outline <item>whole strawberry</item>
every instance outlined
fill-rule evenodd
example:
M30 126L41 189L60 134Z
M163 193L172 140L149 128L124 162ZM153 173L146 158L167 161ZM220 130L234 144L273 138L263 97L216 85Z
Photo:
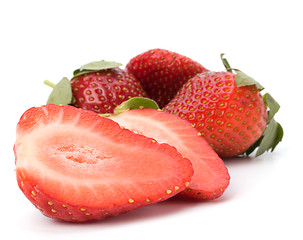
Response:
M135 97L143 97L147 96L140 83L132 76L124 70L120 69L121 64L113 62L100 61L90 63L83 66L81 68L74 71L74 75L70 82L65 77L54 89L53 93L54 97L51 95L47 103L61 104L64 105L70 104L76 107L102 114L105 113L113 113L114 108L130 98Z
M258 146L257 156L270 149L274 149L281 140L283 135L282 127L273 118L274 114L278 111L279 106L275 100L267 93L263 98L260 92L263 88L260 84L239 70L231 69L225 58L221 55L224 64L228 71L226 72L208 72L199 74L189 80L179 91L175 97L164 109L165 112L176 114L182 118L188 120L210 144L220 157L233 157L244 153L249 154Z
M187 80L199 73L207 71L202 65L189 58L174 52L162 49L152 49L137 56L130 60L126 67L127 71L136 77L141 83L144 89L151 99L155 100L158 104L160 108L164 107L174 97L177 92Z

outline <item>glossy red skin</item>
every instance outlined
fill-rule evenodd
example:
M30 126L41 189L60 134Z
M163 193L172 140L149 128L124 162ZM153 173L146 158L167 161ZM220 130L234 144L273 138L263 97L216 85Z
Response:
M207 69L197 62L189 58L174 52L162 49L153 49L142 53L130 60L126 67L127 71L136 77L141 83L144 89L150 97L157 102L160 108L164 107L171 100L186 81L198 73L208 71Z
M114 68L112 69L99 71L82 75L72 79L71 83L73 96L76 101L72 104L75 106L86 110L90 110L100 114L107 113L113 113L114 108L123 102L127 100L132 97L147 97L147 96L140 83L132 76L125 71L119 68Z
M227 72L208 72L199 74L187 82L179 91L175 97L164 109L165 112L176 114L182 118L188 120L200 133L208 142L218 154L221 158L233 157L244 153L255 141L259 139L266 127L267 121L267 112L261 94L255 86L249 86L237 87L235 81L235 74Z

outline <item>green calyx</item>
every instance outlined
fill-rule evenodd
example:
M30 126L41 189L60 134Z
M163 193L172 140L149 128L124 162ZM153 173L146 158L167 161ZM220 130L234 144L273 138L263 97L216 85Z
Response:
M243 72L238 70L236 70L235 81L237 86L239 87L244 86L255 85L259 91L262 91L264 88L260 83L255 80L254 79Z
M267 122L267 126L261 137L244 153L247 155L251 154L257 148L256 157L260 155L269 150L273 151L276 147L282 140L283 136L283 129L281 125L277 122L276 122L274 118L275 114L280 110L280 106L276 100L268 93L263 95L263 101L267 109L267 114L268 118ZM225 57L224 59L224 54L221 54L221 59L225 67L228 72L235 72L235 81L237 86L240 87L244 86L255 85L257 89L261 92L264 88L261 84L251 77L241 71L237 69L231 68Z
M275 100L269 93L267 93L263 95L263 99L264 103L268 110L267 114L268 118L267 122L267 126L261 137L244 153L248 155L254 151L257 147L256 157L262 154L267 151L271 150L271 153L275 149L277 145L281 142L284 134L282 126L277 122L275 121L274 117L280 108L280 106Z
M72 103L73 96L72 95L72 90L70 82L68 78L64 77L63 79L56 84L53 83L47 80L43 82L45 83L45 84L53 88L53 89L47 101L47 104L66 105L68 105Z
M115 68L122 66L122 64L116 62L112 62L101 60L102 61L97 61L91 62L82 66L78 69L76 69L73 73L74 76L72 77L76 77L93 72L110 69Z
M234 70L235 74L235 81L237 86L239 87L244 86L255 85L259 91L262 91L264 88L261 84L254 79L238 69L231 68L226 58L224 58L224 54L223 53L219 56L221 56L221 59L227 71L232 73Z
M112 115L116 115L120 114L129 110L149 108L157 110L159 109L159 107L156 102L148 98L138 97L133 97L128 100L123 102L114 109L114 113L112 114L107 113L103 114L99 114L100 116L105 117L111 117Z
M66 105L67 105L71 104L74 100L72 94L72 89L70 80L68 78L64 77L63 79L56 84L53 83L48 80L45 80L44 83L48 86L53 88L53 89L47 101L47 104ZM114 62L111 62L102 60L100 61L91 62L82 66L78 69L76 69L73 73L73 78L79 76L89 73L104 70L110 69L122 66L122 64Z
M149 108L158 110L159 108L156 102L148 98L137 97L133 97L126 101L125 101L118 106L114 109L114 115L116 115L124 112L129 110L136 109Z

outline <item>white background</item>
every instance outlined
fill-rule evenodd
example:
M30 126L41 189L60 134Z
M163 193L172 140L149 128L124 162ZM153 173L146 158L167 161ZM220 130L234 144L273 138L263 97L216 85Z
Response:
M303 18L301 1L290 0L286 1L232 1L177 1L130 1L75 1L16 1L12 0L0 2L0 53L1 155L0 180L1 186L1 235L14 239L18 237L25 239L147 239L274 239L278 237L290 239L302 239L303 207L302 191L303 187L303 158L301 153L302 123L303 42L302 31ZM220 53L225 53L232 67L241 69L262 83L266 88L280 103L281 109L276 118L284 127L285 135L283 141L273 153L267 153L257 158L232 159L225 162L231 174L231 183L223 196L215 201L198 203L179 201L170 201L140 209L125 215L99 222L87 224L70 224L51 220L40 214L23 195L19 189L15 178L13 148L15 137L15 126L22 113L31 106L38 106L46 102L50 89L42 83L46 79L57 82L64 76L71 78L73 70L86 63L103 59L117 61L126 64L131 57L155 47L168 49L190 57L212 70L219 71L224 70L220 60Z

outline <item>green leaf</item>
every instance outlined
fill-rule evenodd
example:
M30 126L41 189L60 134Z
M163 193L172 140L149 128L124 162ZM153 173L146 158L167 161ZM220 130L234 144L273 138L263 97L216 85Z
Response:
M72 100L72 91L70 82L68 78L64 77L60 82L53 87L53 89L47 101L47 104L66 105L70 104ZM45 81L45 85L46 84L50 86L53 86L49 81Z
M146 108L159 109L159 108L156 102L152 100L147 98L138 97L134 97L122 103L114 109L114 115L116 115L124 112L128 110L143 108Z
M238 87L251 85L255 85L259 91L261 91L265 88L262 85L251 77L241 71L237 70L236 69L236 73L235 80L236 84Z
M267 126L261 137L244 153L247 155L251 154L257 147L256 157L260 155L269 150L273 151L276 147L282 140L284 134L282 126L277 122L276 122L274 118L275 114L279 111L280 107L280 106L274 98L268 93L264 94L263 99L265 106L269 109L268 111L268 115Z
M271 119L266 129L263 134L263 137L261 141L258 149L256 155L256 157L262 154L266 151L268 151L271 149L272 152L281 140L282 142L283 134L283 130L280 124L273 119Z
M73 72L74 76L75 77L86 74L91 72L102 71L100 70L105 70L122 66L122 64L116 62L112 62L101 60L102 61L97 61L91 62L82 66L78 69L77 69Z
M74 71L73 74L74 76L72 77L76 77L87 74L88 73L94 72L95 71L87 70L82 70L78 69Z
M227 71L233 73L233 70L236 74L235 75L235 81L237 86L240 87L244 86L255 85L259 91L261 91L265 88L262 85L251 77L246 74L238 69L232 68L227 60L224 56L224 54L223 52L220 56L223 64Z
M268 121L270 121L278 111L280 108L280 106L276 100L268 93L265 93L263 97L263 101L266 107L269 108L268 115Z
M107 69L114 68L122 66L122 64L116 62L112 62L101 60L102 61L97 61L91 62L80 67L81 70L95 70L93 71L103 70Z
M254 144L247 149L245 153L247 156L251 154L257 147L258 149L258 147L260 144L264 136L261 136Z

